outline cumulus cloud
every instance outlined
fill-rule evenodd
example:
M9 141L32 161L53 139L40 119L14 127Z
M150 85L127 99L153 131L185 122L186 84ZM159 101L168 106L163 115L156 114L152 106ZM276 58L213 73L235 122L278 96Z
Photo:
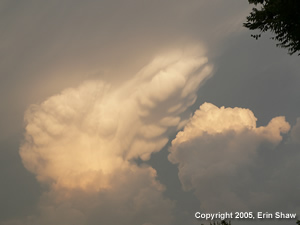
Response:
M256 118L251 110L242 108L232 108L218 107L210 103L203 103L185 127L183 131L179 132L173 141L170 150L169 159L173 164L178 164L179 176L183 189L187 191L192 190L200 201L202 210L212 211L245 210L257 210L261 207L271 203L276 195L271 195L270 189L272 184L266 174L270 175L272 172L259 170L275 170L264 161L263 156L264 151L268 153L282 141L281 133L287 133L291 126L286 122L284 117L277 117L272 119L267 126L256 127Z
M185 52L177 52L159 57L139 72L136 77L120 87L116 88L100 81L89 81L75 89L67 89L58 95L51 97L39 105L32 105L27 111L25 116L26 126L26 136L25 141L20 150L20 154L26 168L37 175L38 181L49 182L62 187L89 189L96 185L93 189L109 188L110 184L109 178L114 170L128 166L128 160L139 158L145 160L149 159L151 153L159 151L168 141L168 135L181 127L183 121L189 116L184 112L196 99L196 92L199 86L211 73L212 68L207 63L207 59L191 51Z
M38 208L37 215L30 216L20 220L11 221L1 224L10 225L41 225L39 224L51 225L55 224L62 225L92 225L105 224L109 225L122 224L149 224L157 225L162 224L170 224L173 218L172 211L175 203L163 197L162 192L165 188L155 180L156 174L155 170L147 166L141 167L132 165L131 168L117 170L110 179L114 180L114 185L109 189L103 189L97 192L87 192L81 189L52 189L42 195Z
M196 101L196 93L199 87L212 73L212 67L204 56L203 50L198 46L180 51L176 51L157 57L130 80L123 84L116 86L100 81L88 81L78 87L64 90L61 94L53 96L40 104L30 106L25 115L26 129L25 139L20 149L20 154L25 167L30 171L35 174L39 182L48 185L50 191L44 194L40 204L41 217L34 217L28 224L75 224L71 221L66 221L68 213L75 214L76 221L81 224L97 224L101 221L106 224L132 224L132 221L137 221L141 224L169 224L171 220L171 212L173 203L163 197L162 193L164 189L156 180L156 173L153 168L144 166L137 166L133 160L137 159L148 160L151 154L160 150L167 144L169 135L175 132L183 127L190 115L186 110ZM53 221L48 219L58 211L66 211L61 219L59 215Z

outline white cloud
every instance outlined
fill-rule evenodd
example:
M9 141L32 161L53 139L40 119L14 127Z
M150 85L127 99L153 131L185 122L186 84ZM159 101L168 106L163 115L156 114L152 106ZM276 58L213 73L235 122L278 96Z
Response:
M51 97L40 105L34 105L30 107L25 116L26 124L26 139L20 150L21 157L27 169L36 174L38 179L43 182L49 182L64 187L77 187L88 189L96 183L96 189L106 188L110 186L108 179L116 169L128 166L127 161L140 157L144 160L149 159L151 153L159 151L167 142L170 132L175 132L182 121L187 116L184 112L196 100L196 92L199 86L211 73L211 66L207 64L205 57L199 56L192 52L178 52L158 57L136 76L121 87L115 88L100 81L88 81L76 89L67 89L58 95Z
M251 110L240 108L227 108L223 107L219 108L209 103L204 103L187 124L183 131L179 132L173 141L170 150L169 160L174 164L178 164L180 181L184 190L192 190L200 201L202 210L215 211L226 210L249 210L249 208L257 210L263 205L270 202L270 195L265 185L261 191L261 184L255 184L263 173L259 174L254 174L259 158L259 151L264 151L260 148L268 149L273 148L281 142L282 138L281 133L287 133L291 126L286 122L284 117L277 117L272 119L267 126L256 127L256 119Z
M70 88L65 90L60 94L51 97L39 105L31 105L25 115L26 129L25 140L20 149L20 154L25 167L37 176L38 181L49 186L50 192L44 194L39 207L41 216L33 216L34 220L27 223L32 224L73 224L72 220L66 222L67 215L75 213L74 218L82 224L97 224L101 221L106 224L130 224L134 221L153 224L169 224L172 218L171 213L173 203L163 197L162 193L164 189L156 180L155 170L149 167L141 167L136 165L133 160L139 158L146 161L151 154L160 150L168 141L168 136L182 127L189 116L187 109L194 103L199 85L211 75L212 67L203 55L200 47L173 52L156 58L152 62L126 83L116 87L100 81L88 81L76 88ZM93 196L93 205L89 205L90 196ZM57 210L62 213L53 218Z
M109 189L103 189L97 192L87 192L80 189L71 189L53 188L49 192L45 192L41 198L38 208L37 215L30 216L20 220L11 221L1 224L10 225L41 225L39 224L51 225L55 224L60 225L92 225L105 224L109 225L122 224L132 224L132 220L137 224L149 223L153 225L170 224L173 218L172 212L174 205L172 201L163 197L162 192L165 188L155 180L156 174L155 170L149 167L138 167L133 165L129 168L116 171L110 179L113 180L114 185Z

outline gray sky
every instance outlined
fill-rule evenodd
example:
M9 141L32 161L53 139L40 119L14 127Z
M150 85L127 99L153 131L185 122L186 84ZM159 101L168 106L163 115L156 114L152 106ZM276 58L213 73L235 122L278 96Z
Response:
M0 200L0 225L41 224L118 224L159 225L202 224L194 218L194 212L244 211L283 212L300 214L299 197L300 122L296 120L300 115L300 69L297 56L290 56L285 49L276 48L268 33L258 40L250 38L251 32L241 26L251 9L247 1L205 1L187 0L139 1L135 0L97 1L11 1L0 1L0 92L0 175L1 179ZM295 224L295 220L245 220L232 223L267 224Z

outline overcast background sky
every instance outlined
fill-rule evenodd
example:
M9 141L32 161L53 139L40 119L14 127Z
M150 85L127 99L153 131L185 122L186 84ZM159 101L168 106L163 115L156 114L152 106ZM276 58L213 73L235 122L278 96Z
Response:
M196 211L217 212L227 210L280 211L300 214L300 179L299 175L300 143L300 104L300 76L299 57L287 55L287 50L276 48L268 33L258 40L249 37L253 33L241 26L251 9L247 1L233 0L184 0L140 1L136 0L94 1L34 1L2 0L0 4L0 147L0 175L1 179L0 198L0 218L1 224L123 224L152 225L157 224L202 224L193 218ZM72 157L74 146L63 140L73 137L59 133L60 137L47 142L42 149L24 141L25 127L29 124L40 126L41 132L52 127L45 122L49 115L58 121L66 115L56 106L80 102L70 107L79 114L92 119L84 128L74 131L74 135L86 135L91 144L98 138L88 134L90 129L106 129L100 138L103 143L110 142L107 138L111 124L102 125L101 121L114 121L113 113L96 109L92 114L81 114L94 93L105 97L94 104L100 107L111 108L118 113L120 108L128 108L128 112L120 111L124 117L119 124L125 130L113 140L118 146L109 146L110 152L118 150L114 155L106 154L114 165L119 156L125 157L121 173L118 166L105 167L111 174L107 177L100 177L100 191L90 187L88 194L82 190L72 189L75 178L71 177L68 184L57 182L60 172L53 157L65 150ZM170 144L177 132L170 121L153 128L164 117L179 117L182 122L190 113L194 113L205 101L216 106L247 108L247 112L238 109L232 110L230 118L222 109L215 108L216 119L207 119L206 115L213 112L200 109L199 123L193 127L194 138L187 135L186 144ZM257 127L266 126L275 117L284 116L291 128L282 120L275 125L268 127L262 132L254 126L241 122L233 127L221 127L217 133L201 124L221 124L225 121L239 121L239 117L252 118L248 112L253 112L257 120ZM41 155L48 150L55 149L56 139L62 148L51 157L44 156L47 162L53 160L53 169L31 162L33 157L28 152L34 151ZM148 160L142 147L126 147L122 141L127 138L126 132L132 136L132 143L140 143L140 126L154 133L143 133L143 138L150 136L146 151L153 156ZM151 81L152 72L138 72L147 65L154 70L163 71L169 74L159 90ZM25 111L33 104L40 105L51 96L56 96L68 87L74 90L65 92L62 97L53 97L50 103L27 113L29 119L24 123ZM198 53L188 53L182 56L173 56L169 52L190 48L198 45ZM189 87L185 91L173 76L174 71L183 74ZM78 121L75 116L70 122L60 122L68 132ZM102 192L102 180L113 186L113 191ZM102 80L112 86L112 91L103 92ZM140 110L151 115L142 119L133 113ZM151 61L161 55L164 60L159 66ZM170 110L179 102L184 113ZM129 181L114 182L117 173ZM27 134L40 138L40 134L27 130ZM102 112L99 124L92 122ZM21 160L19 153L21 145L25 150ZM71 186L69 198L60 197L65 194ZM284 224L295 224L295 221L280 221ZM89 79L96 83L84 86ZM161 130L166 132L159 137L155 136ZM152 166L157 172L157 178L153 176ZM147 106L149 98L154 106ZM206 73L205 67L213 69ZM190 101L196 95L197 101ZM272 220L272 224L281 222ZM164 94L167 99L160 99ZM55 181L48 182L49 177Z

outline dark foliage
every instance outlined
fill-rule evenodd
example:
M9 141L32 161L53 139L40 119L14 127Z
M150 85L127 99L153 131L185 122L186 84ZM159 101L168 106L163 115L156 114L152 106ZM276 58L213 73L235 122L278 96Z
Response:
M299 50L300 52L300 0L248 0L250 4L254 4L255 6L250 14L247 18L247 22L243 24L243 25L251 30L260 30L260 34L252 35L251 36L257 39L260 37L262 32L271 31L276 35L271 38L279 42L276 46L287 48L290 54L298 53L300 55ZM259 4L260 8L257 8Z

